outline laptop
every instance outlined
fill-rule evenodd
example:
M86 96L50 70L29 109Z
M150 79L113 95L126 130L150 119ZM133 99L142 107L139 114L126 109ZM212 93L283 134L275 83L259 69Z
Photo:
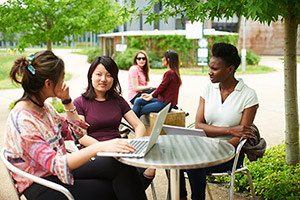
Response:
M201 136L205 136L206 138L206 135L203 129L198 129L188 128L176 126L167 125L163 125L163 129L167 135L190 135Z
M126 153L110 152L98 152L97 155L98 156L119 157L135 157L140 158L145 156L151 149L155 144L158 138L162 128L162 126L164 122L168 112L170 108L170 104L169 104L159 112L152 130L150 137L146 138L145 138L125 139L129 142L136 148L135 152Z

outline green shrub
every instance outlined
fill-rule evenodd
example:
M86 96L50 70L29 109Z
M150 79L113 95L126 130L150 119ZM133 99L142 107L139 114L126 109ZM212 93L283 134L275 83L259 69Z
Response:
M258 64L260 60L260 56L256 54L254 54L252 50L248 50L246 53L246 61L247 65L258 65Z
M50 102L51 104L55 109L58 113L65 113L64 107L62 103L60 102L62 101L59 101L55 100L57 101L52 101Z
M117 54L115 58L115 62L116 62L120 70L121 69L128 70L133 64L133 59L136 54L139 50L140 49L131 48L127 48L124 52L124 53Z
M134 48L128 48L123 52L125 53L120 53L116 54L115 60L117 64L120 69L128 70L133 64L133 59L136 54L140 49ZM155 53L150 51L146 51L147 55L148 55L150 68L163 68L161 61L162 57L162 54L161 56Z
M268 148L265 153L263 158L259 158L256 162L251 162L246 158L246 165L249 169L251 173L252 179L256 194L265 199L287 200L287 199L291 200L300 199L300 165L292 166L286 164L285 155L285 146L283 142L282 144ZM249 184L246 175L243 176L237 173L235 181L235 190L239 192L250 193ZM224 181L229 182L229 177L217 177L216 180L220 180Z
M94 48L96 49L89 50L88 53L88 62L91 63L96 56L101 56L102 55L102 51L101 48Z
M57 101L58 100L54 101L51 101L50 104L52 104L52 105L58 113L63 113L65 112L63 104L62 105L61 101ZM9 108L9 110L12 110L14 108L15 104L15 102L18 100L14 100L14 101L10 103Z
M126 37L127 44L128 48L142 49L146 51L147 53L152 52L160 58L156 61L160 61L163 55L166 50L175 50L179 54L180 62L180 67L197 67L197 56L198 40L186 39L184 35L166 35L148 36L144 35L139 37L133 36ZM205 38L207 38L209 43L207 48L211 49L212 45L217 42L227 42L237 46L238 35L230 35L212 36L206 35ZM156 67L157 62L154 62L154 66ZM150 63L152 63L151 60L150 58ZM152 58L151 56L148 57Z
M158 62L160 62L161 63L163 55L160 55L149 50L148 52L147 50L147 54L149 58L150 67L152 67L151 64L153 61Z
M154 69L160 69L165 68L162 64L162 62L161 61L153 60L150 62L150 67Z
M9 110L12 110L14 107L17 100L12 101L9 105Z
M209 49L209 56L211 59L212 53L211 51L213 44L222 42L231 44L235 46L237 46L237 42L238 42L239 35L208 35L204 37L208 40L208 46L207 46Z

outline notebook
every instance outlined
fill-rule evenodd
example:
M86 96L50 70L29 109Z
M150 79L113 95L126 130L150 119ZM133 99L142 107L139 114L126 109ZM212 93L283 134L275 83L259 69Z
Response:
M163 125L163 129L167 135L190 135L201 136L205 136L206 138L206 135L204 131L205 130L199 129L187 128L183 127L167 125Z
M126 139L129 142L136 148L136 151L131 153L127 153L109 152L98 152L97 155L98 156L121 157L144 157L151 149L155 144L158 138L162 128L162 126L164 122L168 112L170 108L170 104L169 104L159 112L152 130L150 137L146 138Z

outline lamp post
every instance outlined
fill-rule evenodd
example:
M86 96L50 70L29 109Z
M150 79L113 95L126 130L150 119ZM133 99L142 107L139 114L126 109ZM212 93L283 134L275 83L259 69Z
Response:
M243 74L246 70L245 71L246 61L246 50L245 46L246 34L246 29L245 31L246 27L246 20L244 16L243 17L243 46L241 51L242 63L242 72Z

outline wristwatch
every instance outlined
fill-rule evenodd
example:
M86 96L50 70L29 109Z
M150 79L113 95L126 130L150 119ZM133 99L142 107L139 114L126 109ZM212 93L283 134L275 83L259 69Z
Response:
M70 98L64 100L63 99L62 104L68 104L72 102L72 99Z

